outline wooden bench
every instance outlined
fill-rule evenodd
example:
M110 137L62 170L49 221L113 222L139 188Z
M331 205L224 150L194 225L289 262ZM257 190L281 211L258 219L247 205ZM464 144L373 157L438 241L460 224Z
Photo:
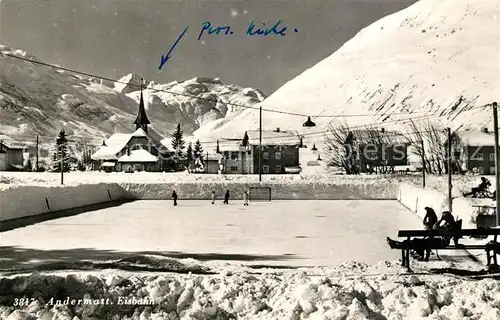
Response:
M400 230L398 233L398 237L406 237L409 243L411 238L420 237L420 238L438 236L450 236L456 239L462 238L464 236L475 237L494 236L493 243L498 243L497 238L500 233L500 228L492 229L494 228L481 228L479 229L461 229L453 231L437 229L429 230ZM486 250L488 245L464 245L455 243L455 245L450 245L446 247L432 246L427 247L426 249L460 250ZM409 268L410 254L410 250L414 248L403 243L402 250L402 265ZM497 257L498 252L494 251L492 257L495 265L498 266ZM490 260L489 249L487 255L488 259L487 264L490 265ZM496 247L490 245L488 249Z

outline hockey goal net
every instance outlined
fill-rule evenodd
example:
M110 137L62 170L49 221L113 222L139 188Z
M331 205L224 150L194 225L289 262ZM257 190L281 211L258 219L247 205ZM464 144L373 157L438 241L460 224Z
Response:
M252 201L271 201L271 188L269 187L250 187L249 192L249 200Z

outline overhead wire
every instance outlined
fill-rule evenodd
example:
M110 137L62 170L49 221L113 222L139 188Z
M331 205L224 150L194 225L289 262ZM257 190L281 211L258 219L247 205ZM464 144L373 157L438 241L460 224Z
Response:
M17 59L64 71L89 77L127 85L140 89L142 85L139 85L106 77L91 73L63 67L48 63L17 56L12 54L4 53L4 55ZM146 86L142 89L145 89L156 92L160 92L202 100L216 103L220 101L217 99L212 99L195 95L151 87ZM325 115L311 116L317 118L334 118L365 117L375 116L370 113L362 113L358 114ZM302 117L308 117L310 115L267 108L262 108L262 111ZM260 110L260 107L250 106L232 102L223 102L227 105L234 106L246 109ZM403 112L394 112L389 115L406 115L409 113ZM423 113L427 113L424 111L413 112L414 114Z
M375 117L416 114L425 113L425 115L390 121L361 125L349 126L349 129L360 129L374 127L386 126L392 124L398 124L418 119L440 117L444 117L444 115L429 115L427 111L404 113L395 112L388 114L353 114L331 115L323 115L324 110L320 114L312 117L315 118L345 118L366 116ZM139 85L106 77L91 73L76 70L59 66L6 53L4 55L36 64L89 77L128 85L137 88L141 88L141 85ZM331 130L321 130L315 132L295 133L290 135L270 136L263 136L263 139L274 139L293 138L325 134ZM194 98L211 102L218 102L218 100L182 93L146 86L146 89L156 92L162 92L170 94ZM82 141L68 141L74 143L81 143L88 140L87 146L93 144L90 142L96 141L101 138L88 137L84 136L69 135L72 139L76 138ZM309 115L266 108L262 108L262 111L271 112L288 115L304 117ZM200 141L201 144L214 144L218 141L223 142L239 140L234 138L219 137L219 139L210 141ZM249 109L260 110L260 107L251 106L230 102L225 102L225 104L238 107L245 109ZM484 108L491 104L471 108L466 111ZM24 137L33 139L33 135L27 135ZM22 135L11 134L7 135L21 137ZM51 141L56 137L50 136ZM49 136L37 135L40 137L47 137ZM95 146L98 146L97 141Z

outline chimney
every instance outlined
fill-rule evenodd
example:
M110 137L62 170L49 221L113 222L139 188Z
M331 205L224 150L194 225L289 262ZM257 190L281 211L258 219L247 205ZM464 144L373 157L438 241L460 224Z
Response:
M278 126L276 129L276 132L280 132L280 128Z

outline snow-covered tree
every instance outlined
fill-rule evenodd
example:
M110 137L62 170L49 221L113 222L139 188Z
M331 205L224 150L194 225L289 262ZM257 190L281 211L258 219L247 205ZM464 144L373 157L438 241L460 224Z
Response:
M195 158L193 156L193 152L192 143L189 143L189 144L186 151L186 156L188 164L188 165L192 164L192 163Z
M199 160L203 161L203 153L204 151L200 142L199 139L195 142L194 149L194 159L201 159Z
M76 159L72 156L70 151L68 147L68 140L65 132L63 128L59 133L56 139L55 144L55 149L53 153L52 160L52 171L61 172L61 157L63 161L63 170L66 172L70 171L71 165L75 163Z
M181 126L179 122L176 129L176 130L172 135L172 143L171 141L172 146L175 151L177 158L182 158L184 147L185 149L185 142L183 138L183 131L181 130Z

